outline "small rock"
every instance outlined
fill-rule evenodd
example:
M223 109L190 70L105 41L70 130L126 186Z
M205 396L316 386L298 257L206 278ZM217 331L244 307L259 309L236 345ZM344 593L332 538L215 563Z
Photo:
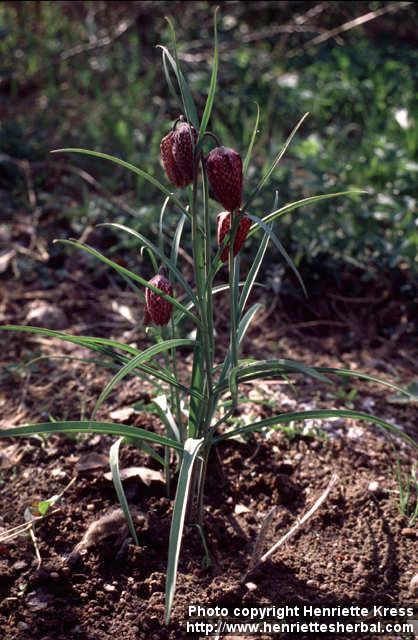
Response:
M379 483L376 481L371 481L368 486L368 490L373 493L375 493L379 491L380 487Z
M12 565L12 569L17 570L15 571L20 571L26 568L27 566L27 562L23 560L19 560L21 561L17 561Z
M402 536L411 537L416 537L416 531L415 529L410 527L405 527L407 528L403 528L400 533L401 533Z
M254 591L258 588L256 584L252 582L247 582L249 583L245 583L245 587L250 591Z
M21 621L17 623L17 628L20 630L25 631L29 629L30 628L28 624L26 622L22 621Z
M412 578L410 582L409 589L412 595L414 596L418 596L418 574L415 574Z
M110 592L114 592L116 591L116 587L114 585L106 584L105 583L104 587L103 587L105 591Z
M95 510L95 505L92 503L90 503L86 505L86 510L90 512L96 511Z

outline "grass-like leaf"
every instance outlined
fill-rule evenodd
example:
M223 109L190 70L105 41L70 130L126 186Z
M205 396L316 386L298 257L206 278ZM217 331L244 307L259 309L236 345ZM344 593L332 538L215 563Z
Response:
M51 151L51 153L75 153L94 157L106 160L125 168L148 181L170 199L181 211L183 213L189 216L187 209L182 204L180 200L166 187L155 178L143 170L138 168L130 163L108 154L91 150L80 148L62 148Z
M191 300L197 303L196 297L192 289L186 279L176 266L174 262L163 253L158 247L139 232L118 223L103 223L97 226L103 226L116 228L129 234L136 238L144 245L152 250L160 259L174 276L188 294ZM183 214L180 220L184 223L185 217ZM175 245L176 237L173 242L173 248ZM179 232L181 234L182 225ZM177 253L178 251L178 243L177 245ZM179 243L179 237L177 241Z
M66 244L80 249L90 254L117 271L138 282L156 293L161 297L169 301L178 309L192 319L196 324L200 324L200 320L175 298L165 293L153 285L143 278L111 260L90 246L80 242L71 240L56 240L55 242Z
M109 461L112 479L119 502L120 505L125 517L130 532L136 545L139 546L139 542L134 525L120 476L119 461L119 447L124 440L123 436L114 442L109 451Z
M67 433L94 433L112 435L124 437L129 437L134 439L138 438L154 444L169 447L181 451L183 447L179 443L172 439L139 428L117 423L98 422L89 420L91 421L61 421L24 425L0 430L0 437L26 437L31 435L44 434Z
M365 190L350 190L348 191L338 192L330 194L323 194L309 197L293 202L273 211L262 218L263 222L267 224L270 223L283 215L300 207L307 206L327 199L345 196L359 195L367 193ZM251 237L258 229L258 224L254 224L250 229L247 237Z
M200 125L198 144L202 139L207 127L212 110L217 84L217 79L219 60L218 34L217 27L217 14L220 7L216 7L214 14L214 52L212 66L212 71L208 94L203 114Z
M266 183L267 182L277 166L284 155L293 138L300 127L309 114L310 113L305 113L291 133L287 139L281 151L277 155L271 165L266 172L260 181L255 189L247 200L243 208L246 209Z
M80 336L75 336L61 332L40 327L36 327L24 325L2 325L0 330L23 332L31 333L59 339L82 346L90 350L102 353L105 355L114 357L119 362L125 364L127 363L126 357L114 351L114 349L125 351L134 356L141 355L140 351L132 346L109 339L103 338ZM196 391L192 390L178 382L170 373L163 369L157 369L145 364L139 364L138 369L148 375L148 378L152 377L162 381L188 394L196 395ZM201 400L202 396L198 393L197 398Z
M182 539L186 511L189 495L194 464L199 450L203 443L203 439L194 439L188 438L185 443L182 462L178 482L171 525L169 543L168 562L166 578L166 594L165 611L166 625L170 620L172 607L176 584L179 557Z
M258 130L260 114L260 110L259 106L257 102L255 102L257 110L256 118L249 144L245 158L243 164L243 175L245 176L247 173L252 154L253 149L256 137Z
M184 112L188 121L198 130L199 128L199 122L196 107L188 84L181 70L178 59L176 41L174 29L171 20L167 19L170 28L174 53L174 58L165 46L159 44L158 46L164 53L175 74L178 84L184 109Z
M231 389L237 387L238 381L248 381L256 379L266 379L269 377L278 375L283 376L292 373L300 373L328 384L332 384L330 380L319 373L316 369L295 361L286 359L280 359L278 360L269 360L257 361L247 364L238 366L231 371L229 385ZM217 388L220 392L224 390L226 386L225 384Z
M171 339L155 344L133 358L117 372L115 376L108 382L98 398L92 413L92 418L93 420L99 408L108 397L112 391L125 377L131 373L141 364L151 359L156 355L162 352L181 346L194 346L194 340L186 339Z
M282 424L286 424L290 422L304 421L308 419L323 419L331 417L338 417L342 418L363 420L377 425L401 438L414 448L418 449L418 443L398 427L372 414L361 412L348 410L326 409L285 413L265 419L249 425L228 431L221 435L213 439L215 443L241 435L250 433L261 430L267 427L275 428Z
M268 234L273 243L276 247L297 278L306 297L308 297L306 289L302 278L298 270L293 261L288 254L286 250L270 226L264 222L264 220L254 215L250 214L246 211L246 215L265 231L264 232Z
M270 237L268 233L264 233L263 238L259 246L258 250L244 284L239 301L239 314L242 315L251 292L254 285L266 251Z

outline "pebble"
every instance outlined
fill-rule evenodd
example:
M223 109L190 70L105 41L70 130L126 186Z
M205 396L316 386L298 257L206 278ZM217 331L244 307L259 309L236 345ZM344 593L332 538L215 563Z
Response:
M412 578L410 582L409 589L412 595L414 596L418 596L418 574L415 574Z
M375 493L379 491L380 487L379 483L376 481L371 481L368 486L368 490L373 493Z
M17 561L12 565L12 569L19 571L25 569L27 566L27 562L23 560L19 560L21 561Z
M256 584L252 582L247 582L249 583L245 583L245 587L250 591L254 591L258 588Z
M411 537L416 537L416 531L415 529L410 527L405 527L407 528L403 528L400 533L401 533L402 536Z
M93 503L89 503L88 505L87 503L86 510L90 512L96 511L95 510L95 505Z
M114 585L106 584L105 583L104 587L103 587L105 591L110 592L114 592L116 591L116 587Z

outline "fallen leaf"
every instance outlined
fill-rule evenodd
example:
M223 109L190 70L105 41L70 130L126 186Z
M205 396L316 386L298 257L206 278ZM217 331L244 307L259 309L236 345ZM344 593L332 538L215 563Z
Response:
M24 452L24 448L20 444L16 443L0 449L0 469L9 469L18 464L23 456Z
M119 409L117 409L109 413L109 417L113 420L115 420L123 422L130 419L135 412L135 410L131 407L123 407Z
M164 480L163 474L159 471L158 471L144 467L128 467L120 470L120 474L121 480L125 480L134 477L139 477L143 483L148 486L154 481L163 482ZM103 476L108 480L112 480L112 475L110 471Z
M10 263L15 256L17 252L13 249L9 250L7 250L1 253L0 258L0 273L4 273L7 269Z
M92 452L81 456L79 460L76 465L76 471L88 471L100 468L109 465L108 457L102 454Z
M235 515L239 515L245 513L249 513L251 510L247 507L246 506L241 504L237 504L235 507L234 512Z

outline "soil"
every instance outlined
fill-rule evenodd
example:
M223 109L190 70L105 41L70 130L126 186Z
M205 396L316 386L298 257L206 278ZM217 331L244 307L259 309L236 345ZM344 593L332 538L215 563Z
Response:
M56 507L36 525L36 539L41 559L40 567L30 536L22 536L0 546L0 640L108 640L118 634L127 640L189 638L185 630L188 604L295 603L354 604L417 604L409 583L416 572L417 530L400 511L396 466L406 475L416 456L404 442L355 420L310 421L305 427L273 432L222 445L210 462L206 492L205 524L212 565L204 567L201 539L195 526L185 530L172 622L164 626L164 594L167 551L174 485L168 498L163 483L157 477L147 485L137 477L125 481L125 489L135 517L140 546L134 546L121 520L114 516L109 535L101 535L77 555L69 556L94 522L118 507L112 483L104 476L109 471L107 455L114 438L100 436L32 438L0 441L0 528L5 530L23 523L26 508L59 493L75 478ZM372 291L376 301L366 303L373 330L368 325L366 337L356 301L333 299L343 320L332 325L332 309L318 311L312 302L309 315L282 295L268 295L268 308L250 334L244 351L258 357L286 355L310 364L352 367L406 385L414 381L417 350L410 319L397 323L401 302ZM1 427L54 419L79 419L88 415L109 375L92 364L73 360L40 360L28 370L15 366L43 353L85 357L87 353L74 345L25 334L8 334L2 341L3 370L0 380ZM42 305L56 305L62 314L51 312L48 319L70 333L101 335L139 344L144 341L140 310L134 295L98 270L90 277L80 277L86 263L69 257L63 274L48 288L35 281L14 280L12 289L3 279L1 323L22 323ZM330 387L318 381L304 380L294 389L285 381L268 381L244 387L245 400L237 418L242 421L267 416L280 409L350 406L389 419L417 437L416 403L403 402L388 390L371 383L358 382ZM145 410L152 390L142 381L131 379L109 398L98 417L123 421L160 432L162 428L157 418ZM278 507L261 543L265 551L294 525L325 489L334 473L338 478L327 499L310 520L267 561L249 572L260 528L273 507ZM121 468L139 466L157 469L157 465L131 445L121 448ZM218 343L223 346L222 317L227 315L226 300L220 299L218 311ZM394 308L392 337L384 333L390 322L381 309ZM190 357L185 351L182 366L184 376L190 371ZM129 414L129 408L139 402L144 410Z

